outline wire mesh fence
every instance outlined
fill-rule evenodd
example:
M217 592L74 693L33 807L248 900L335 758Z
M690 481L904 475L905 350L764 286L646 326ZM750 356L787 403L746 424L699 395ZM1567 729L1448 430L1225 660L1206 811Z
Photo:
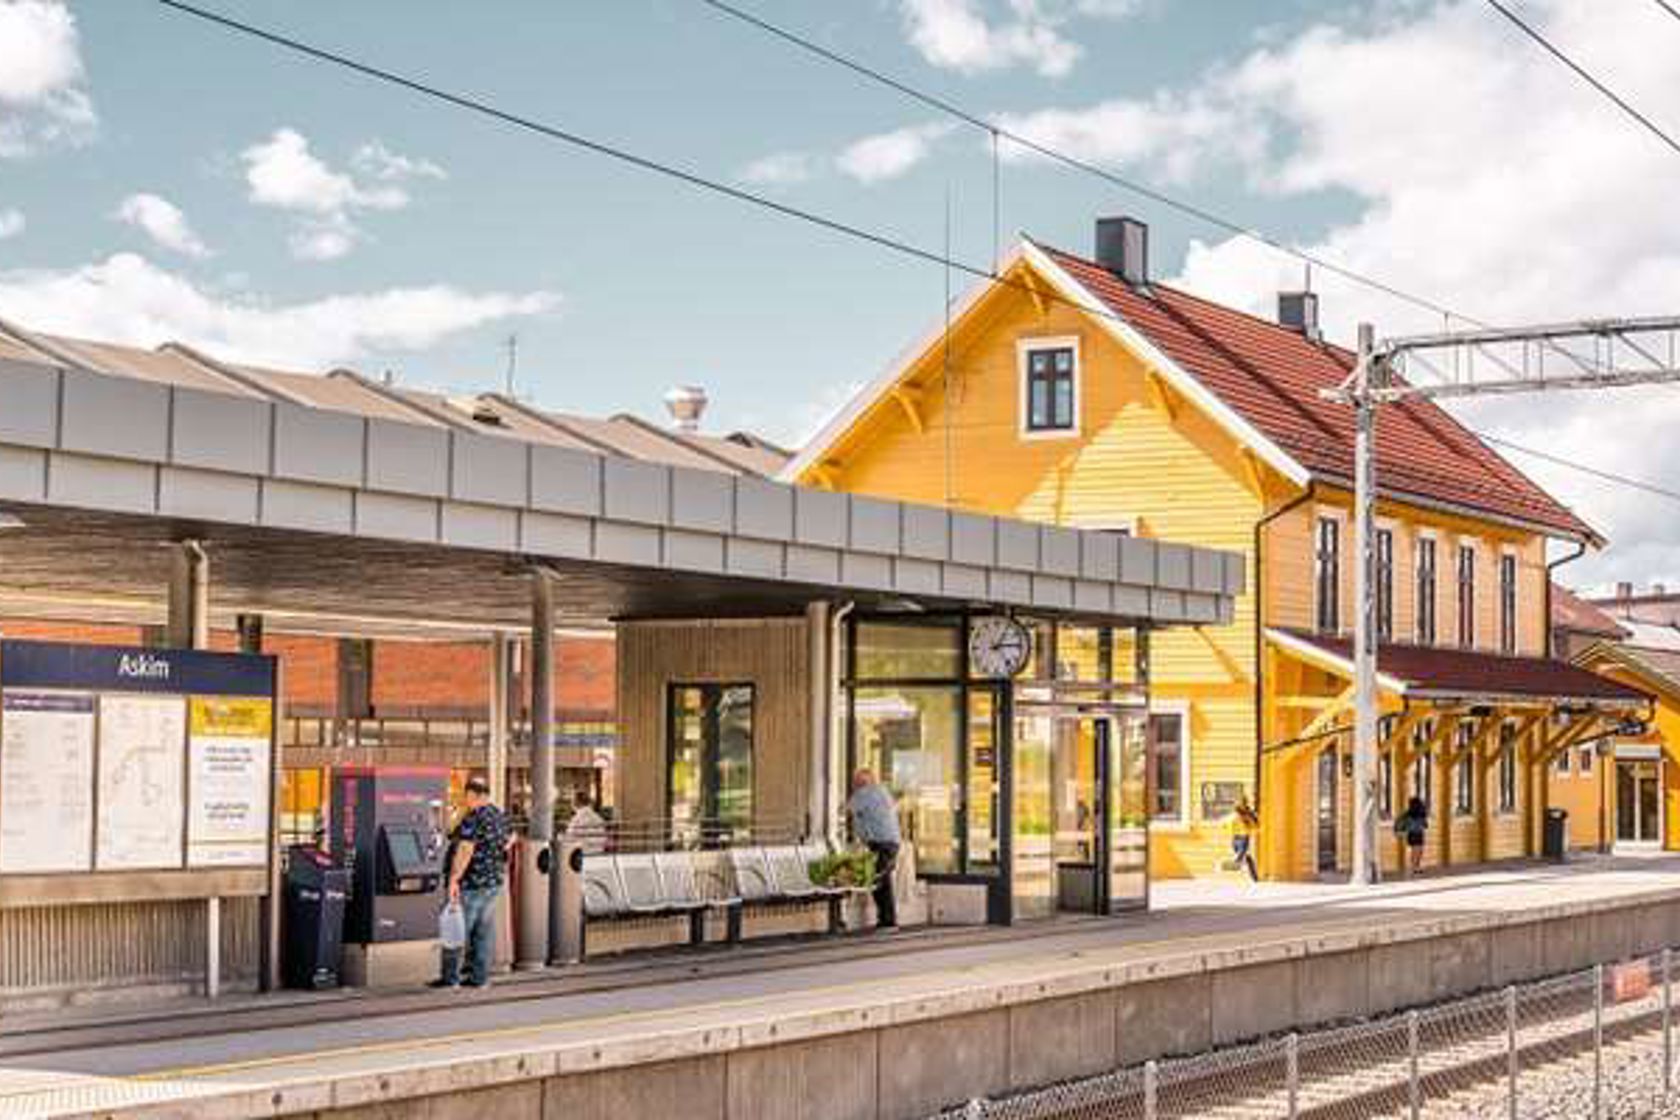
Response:
M1680 1115L1680 1095L1674 1082L1676 953L1660 952L1366 1021L1261 1040L1186 1057L1165 1059L999 1099L978 1099L939 1115L938 1120L1259 1120L1310 1117L1314 1120L1588 1117L1599 1120Z

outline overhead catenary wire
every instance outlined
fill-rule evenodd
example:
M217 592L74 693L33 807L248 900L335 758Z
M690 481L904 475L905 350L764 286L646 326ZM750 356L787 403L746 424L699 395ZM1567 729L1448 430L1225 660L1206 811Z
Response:
M1119 314L1011 278L870 229L788 204L497 106L485 100L458 93L181 0L155 0L163 7L309 57L547 138L771 212L797 220L996 285L1009 286L1096 317L1125 322ZM1598 478L1653 492L1661 488L1565 460L1557 462ZM1542 458L1546 454L1472 430L1473 436ZM1471 323L1477 320L1441 308L1441 312ZM1021 142L1003 132L998 133L1014 142ZM1321 261L1320 268L1334 268Z
M855 59L724 0L698 0L702 4L778 38L798 48L901 93L914 100L992 135L995 176L996 140L1000 137L1044 158L1098 178L1131 193L1237 237L1250 240L1361 285L1429 311L1477 325L1487 325L1436 302L1360 272L1193 203L1188 202L992 121L967 108Z
M1680 8L1676 8L1669 0L1653 0L1657 5L1675 19L1680 20Z
M1680 142L1552 42L1541 32L1500 0L1485 0L1485 2L1561 63L1677 154L1680 154ZM1664 2L1663 7L1673 13L1673 9Z

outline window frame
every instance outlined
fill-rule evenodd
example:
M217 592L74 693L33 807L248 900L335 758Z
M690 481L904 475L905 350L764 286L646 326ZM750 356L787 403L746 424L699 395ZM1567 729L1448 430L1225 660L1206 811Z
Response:
M1457 745L1458 759L1453 768L1453 816L1458 817L1473 817L1476 811L1476 760L1471 746L1477 734L1476 725L1466 722L1460 724L1455 734L1460 741Z
M1434 815L1433 767L1434 757L1429 745L1435 739L1435 720L1431 719L1419 723L1413 733L1413 753L1410 796L1422 798L1429 817Z
M1375 625L1377 639L1381 642L1393 641L1395 620L1394 605L1394 551L1395 535L1393 527L1379 524L1375 530L1375 563L1374 567Z
M1517 810L1517 771L1515 726L1507 720L1501 724L1499 735L1499 753L1497 761L1497 811L1508 816Z
M1337 513L1320 510L1315 517L1313 535L1314 613L1314 631L1321 634L1338 634L1342 632L1341 619L1341 570L1343 518ZM1327 549L1326 529L1331 540Z
M1475 542L1468 540L1459 540L1455 560L1455 575L1457 619L1457 644L1459 648L1468 650L1476 648L1476 568L1478 549Z
M1021 337L1017 341L1018 405L1017 428L1019 439L1030 440L1077 438L1082 432L1082 359L1079 336L1074 335L1064 336ZM1071 350L1072 359L1070 404L1071 412L1068 426L1036 427L1032 425L1031 400L1032 377L1031 357L1034 352Z
M1190 717L1190 704L1186 701L1152 702L1148 712L1147 760L1147 783L1151 802L1149 806L1149 824L1151 828L1180 829L1190 828L1192 739ZM1157 814L1154 801L1160 787L1156 779L1157 740L1155 730L1155 716L1177 716L1179 729L1178 742L1178 811L1176 815Z
M1499 627L1500 649L1504 655L1516 656L1518 644L1518 630L1517 607L1519 572L1517 553L1510 549L1503 549L1499 557Z
M1438 582L1439 540L1433 533L1420 533L1415 543L1414 608L1415 619L1414 626L1417 644L1428 646L1437 644L1439 636L1438 601Z

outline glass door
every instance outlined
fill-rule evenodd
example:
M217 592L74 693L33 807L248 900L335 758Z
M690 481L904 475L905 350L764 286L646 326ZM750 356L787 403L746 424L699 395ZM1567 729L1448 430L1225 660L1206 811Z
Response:
M1626 847L1658 847L1661 842L1661 801L1658 765L1655 761L1618 759L1616 763L1616 824L1618 845Z
M1102 782L1106 791L1104 829L1107 838L1101 853L1106 883L1105 909L1110 913L1148 907L1149 807L1148 770L1149 744L1149 716L1142 710L1111 716L1104 723L1106 730Z
M1052 823L1052 849L1056 870L1057 909L1085 913L1100 913L1099 852L1104 795L1101 784L1102 754L1108 738L1108 718L1081 716L1056 718L1051 763Z

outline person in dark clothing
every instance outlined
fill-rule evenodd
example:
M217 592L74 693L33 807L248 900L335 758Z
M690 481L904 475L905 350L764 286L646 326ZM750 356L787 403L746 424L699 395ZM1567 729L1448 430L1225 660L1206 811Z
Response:
M466 783L466 811L453 832L446 880L449 901L462 907L467 933L466 943L460 951L443 953L442 977L434 983L435 987L488 987L494 954L496 908L505 875L506 823L502 812L490 801L490 787L486 779L475 776Z
M854 836L873 853L875 862L873 895L877 914L877 929L888 930L897 929L896 904L893 887L893 875L900 846L902 841L896 811L891 796L868 769L859 769L852 778L852 794L847 804L852 820Z
M1410 874L1418 874L1421 869L1428 823L1428 806L1421 797L1413 796L1409 801L1406 810L1395 819L1394 826L1396 834L1404 837L1408 852L1408 868Z

